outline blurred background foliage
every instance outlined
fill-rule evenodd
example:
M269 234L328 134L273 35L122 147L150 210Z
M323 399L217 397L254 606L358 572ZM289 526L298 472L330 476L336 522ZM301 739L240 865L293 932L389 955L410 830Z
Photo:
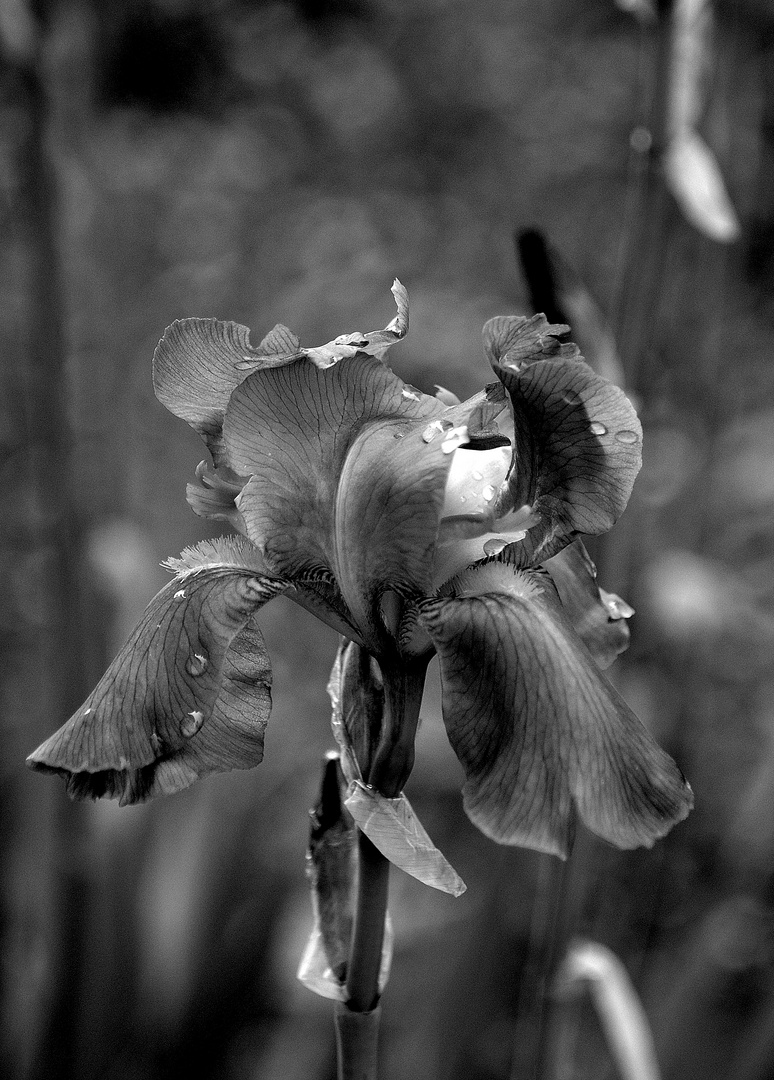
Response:
M390 359L399 374L430 393L435 382L466 396L488 379L478 334L485 319L555 300L590 359L625 383L643 413L645 467L623 521L594 551L603 584L635 604L632 645L611 676L683 768L697 793L694 814L651 852L618 853L581 832L568 865L528 852L496 848L467 822L460 805L461 773L443 734L436 685L429 688L410 795L427 829L469 884L457 901L395 872L391 894L397 953L384 1003L383 1076L405 1080L526 1078L599 1078L617 1075L588 997L549 994L544 1016L535 1002L574 935L606 944L623 960L645 1004L663 1078L758 1080L774 1075L774 363L774 12L766 0L716 0L712 34L702 43L698 129L718 165L737 223L722 243L688 220L671 194L662 165L674 79L672 4L605 0L414 0L4 0L0 8L0 379L0 585L0 843L2 847L2 1075L25 1080L145 1080L181 1076L237 1080L329 1080L335 1067L330 1006L294 981L311 916L304 870L307 818L331 736L325 685L337 641L302 611L279 599L262 616L275 673L275 709L260 770L210 779L171 799L137 808L69 804L60 785L26 773L23 758L79 704L165 577L158 562L210 532L187 508L183 490L203 452L197 436L154 401L150 378L152 349L169 321L197 314L241 321L259 337L281 320L314 345L339 333L381 327L393 314L388 288L397 274L411 293L411 334ZM534 228L551 244L553 283L517 257L513 235Z

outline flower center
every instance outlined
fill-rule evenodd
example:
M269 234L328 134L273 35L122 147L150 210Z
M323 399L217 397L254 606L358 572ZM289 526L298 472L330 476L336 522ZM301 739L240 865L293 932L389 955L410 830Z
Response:
M508 544L520 541L539 519L530 506L515 508L499 519L494 514L511 464L512 447L506 446L482 451L459 448L455 450L446 485L437 545L434 581L437 587L472 563L502 551Z

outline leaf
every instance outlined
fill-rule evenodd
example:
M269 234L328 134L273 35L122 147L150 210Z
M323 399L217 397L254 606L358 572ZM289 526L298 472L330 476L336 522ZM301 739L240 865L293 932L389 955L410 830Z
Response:
M580 534L600 534L611 528L626 506L641 463L641 426L632 406L621 389L598 376L579 357L504 362L519 353L519 336L526 331L526 323L508 336L506 357L494 366L512 401L514 429L514 463L506 491L495 508L497 516L528 505L542 522L530 530L526 539L509 553L523 565L535 565L550 558ZM535 357L529 341L524 351Z
M65 776L69 795L76 798L118 798L122 805L178 791L207 773L257 765L263 757L263 735L271 707L271 671L263 640L251 619L266 602L287 586L282 582L257 575L251 564L236 566L230 561L239 557L243 541L209 543L186 551L176 565L181 573L152 600L140 623L94 690L72 718L27 759L31 768Z
M438 652L441 670L443 716L452 745L465 770L464 805L471 820L492 840L567 856L575 812L592 831L620 848L650 846L691 810L692 794L677 766L662 750L601 672L565 616L549 579L542 573L522 572L502 563L490 562L457 577L455 597L424 601L421 618Z
M660 1075L653 1038L645 1011L624 965L610 949L594 941L574 940L555 977L556 992L564 997L575 991L579 984L587 983L620 1078L624 1080L659 1080Z
M396 798L387 798L356 779L349 784L347 797L344 803L357 824L386 858L405 872L433 888L458 896L466 890L464 882L432 842L416 816L406 796L402 793Z
M694 130L686 130L678 133L671 141L664 155L663 166L666 183L689 222L702 233L717 242L728 243L737 239L741 231L740 222L728 194L717 160L703 139Z
M563 607L576 632L601 669L607 668L628 647L630 635L626 620L634 614L633 609L618 597L600 589L596 582L596 568L581 540L576 540L544 564L556 587Z
M341 783L338 755L332 752L326 756L319 802L311 813L310 837L307 858L307 874L310 881L316 933L327 964L322 973L325 986L332 981L340 988L345 984L351 943L354 914L357 865L357 832L350 815L343 810ZM333 996L327 992L322 996Z

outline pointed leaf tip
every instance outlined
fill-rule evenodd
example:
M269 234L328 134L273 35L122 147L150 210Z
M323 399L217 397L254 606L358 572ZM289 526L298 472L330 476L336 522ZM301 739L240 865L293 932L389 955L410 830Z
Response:
M425 884L456 897L466 891L466 885L428 836L404 794L391 800L361 782L353 781L349 786L345 805L360 828L389 861Z

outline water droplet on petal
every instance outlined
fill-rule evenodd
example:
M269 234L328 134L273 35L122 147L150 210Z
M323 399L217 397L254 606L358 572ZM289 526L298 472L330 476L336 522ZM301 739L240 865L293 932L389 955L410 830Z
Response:
M174 593L174 599L184 599L186 596L185 589L180 589Z
M195 710L187 714L181 722L181 732L184 738L192 738L200 729L204 722L204 715L201 711Z
M468 427L463 425L449 430L441 446L442 453L447 454L451 453L462 445L469 443Z
M92 710L92 708L91 707L84 709L84 716L91 714Z
M592 433L599 436L603 435L607 433L607 429L604 424L597 421L595 421L590 424L590 429Z
M616 433L616 440L625 444L632 444L637 442L639 437L636 431L626 429Z
M402 391L402 397L408 399L416 401L420 400L419 394L411 390L406 387L404 387Z
M508 546L509 540L502 538L493 538L485 542L483 549L484 553L488 556L498 555Z
M491 485L486 485L482 490L481 494L483 499L487 502L489 502L495 497L496 493L496 489Z
M203 674L207 667L208 662L206 655L199 653L193 653L185 662L186 671L193 676L198 676Z
M405 433L401 432L395 432L393 437L395 438L393 439L399 439L403 438Z
M473 471L471 474L473 480L478 481L483 480L483 474L479 471Z
M436 436L444 431L444 426L441 420L433 420L422 433L422 440L426 443L431 443L436 437Z

